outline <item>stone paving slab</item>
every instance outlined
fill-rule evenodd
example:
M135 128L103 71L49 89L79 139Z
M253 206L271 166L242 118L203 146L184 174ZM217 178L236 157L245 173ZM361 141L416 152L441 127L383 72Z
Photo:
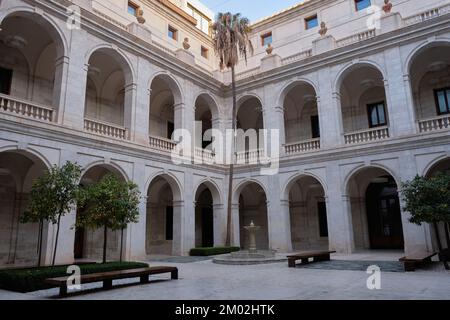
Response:
M360 271L366 271L368 267L374 265L380 267L381 271L390 272L405 272L404 267L402 263L397 261L354 261L334 260L329 261L319 262L305 264L297 264L296 267L299 268L313 269L334 270Z

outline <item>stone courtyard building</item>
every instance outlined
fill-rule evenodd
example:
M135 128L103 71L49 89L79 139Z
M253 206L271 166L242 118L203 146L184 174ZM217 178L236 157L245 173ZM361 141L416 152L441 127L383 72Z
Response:
M262 228L257 239L258 247L283 252L307 249L330 249L345 253L371 249L432 250L436 246L433 232L428 225L417 226L408 222L409 214L402 210L401 183L420 175L429 175L450 170L450 4L447 0L391 0L392 9L382 0L309 0L253 24L251 38L255 51L246 64L242 61L237 68L238 109L237 122L240 129L279 129L281 144L261 143L256 149L248 144L239 145L232 200L232 244L245 248L247 243L243 227L253 221ZM74 160L83 167L82 185L95 183L108 173L137 184L142 194L139 222L125 229L124 259L144 259L149 255L187 255L195 246L220 246L226 243L228 166L214 161L216 150L196 137L192 142L195 148L190 160L179 164L172 161L171 152L181 142L172 135L180 128L194 132L195 120L202 123L202 133L214 128L224 132L232 126L231 73L218 68L210 32L213 13L196 0L2 0L0 8L0 266L37 262L39 226L19 223L19 217L26 208L32 181L49 167ZM77 209L64 217L56 260L60 263L71 263L76 259L96 259L101 257L102 233L72 227L83 210ZM45 225L43 259L51 263L56 232L53 224ZM120 258L120 234L111 232L107 259ZM261 164L251 162L263 158L271 163L280 161L277 174L264 174Z

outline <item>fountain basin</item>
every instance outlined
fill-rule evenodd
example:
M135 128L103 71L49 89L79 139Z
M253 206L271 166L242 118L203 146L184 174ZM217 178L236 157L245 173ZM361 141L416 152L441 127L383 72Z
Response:
M213 259L213 263L219 264L230 265L249 265L264 264L273 263L286 262L287 260L286 255L277 255L275 251L269 250L266 251L260 250L257 251L249 250L242 251L236 252L226 255L219 256Z

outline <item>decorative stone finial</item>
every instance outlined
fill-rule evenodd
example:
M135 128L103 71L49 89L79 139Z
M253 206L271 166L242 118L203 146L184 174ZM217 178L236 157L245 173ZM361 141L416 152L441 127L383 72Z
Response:
M269 43L267 47L266 52L268 55L271 55L273 51L273 48L271 44Z
M144 15L144 12L142 8L138 8L136 14L137 21L141 24L143 24L147 21L146 20L143 15Z
M320 27L321 25L320 31L319 29L319 33L321 36L325 36L328 30L326 26L326 23L322 21Z
M189 50L191 46L190 47L189 41L190 40L186 37L183 42L183 47L185 50Z
M387 14L391 12L393 5L390 1L391 0L384 0L384 6L382 7L383 11Z

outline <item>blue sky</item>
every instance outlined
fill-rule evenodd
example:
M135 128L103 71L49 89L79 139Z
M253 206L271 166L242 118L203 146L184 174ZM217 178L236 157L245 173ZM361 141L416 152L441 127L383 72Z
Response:
M233 13L239 12L248 18L253 22L277 12L287 8L298 3L303 2L302 0L233 0L199 0L203 3L213 11L216 13L229 11Z

